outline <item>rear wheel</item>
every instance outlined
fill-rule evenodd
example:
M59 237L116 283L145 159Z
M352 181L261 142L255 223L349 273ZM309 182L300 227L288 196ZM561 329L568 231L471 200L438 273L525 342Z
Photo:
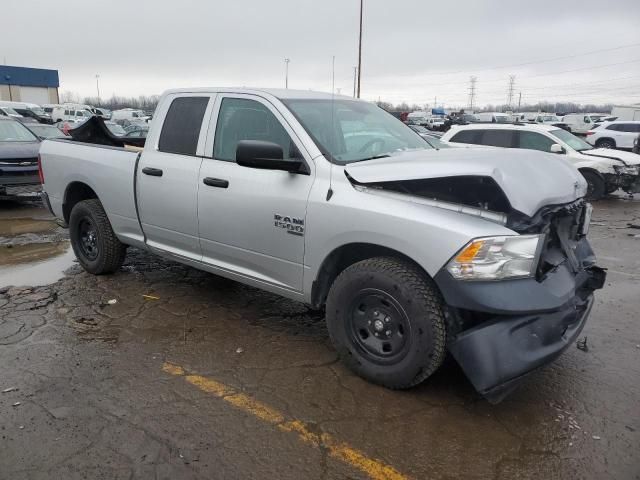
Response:
M596 147L599 148L612 149L616 148L616 144L614 140L610 139L601 139L596 142Z
M330 290L327 302L327 323L331 339L344 363L357 374L372 382L394 389L408 388L417 385L437 370L445 356L446 333L443 310L443 301L433 281L415 266L402 260L384 257L376 257L359 262L344 270L335 281Z
M118 270L124 261L127 247L119 241L115 235L107 216L99 200L95 199L80 201L73 208L70 215L69 226L71 244L78 261L85 270L96 275L112 273Z
M604 195L606 191L606 187L604 179L600 176L594 172L588 171L581 171L581 173L587 182L588 186L586 197L588 200L595 201L601 199Z

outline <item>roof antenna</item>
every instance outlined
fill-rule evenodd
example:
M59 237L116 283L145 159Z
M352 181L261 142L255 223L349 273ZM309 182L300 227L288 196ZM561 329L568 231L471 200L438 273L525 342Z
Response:
M331 120L330 124L331 132L331 137L332 141L335 140L334 111L335 82L335 54L332 58L332 81L331 104ZM330 159L330 165L329 188L327 192L326 201L328 201L332 198L333 194L332 183L332 179L333 167L334 163L332 159Z

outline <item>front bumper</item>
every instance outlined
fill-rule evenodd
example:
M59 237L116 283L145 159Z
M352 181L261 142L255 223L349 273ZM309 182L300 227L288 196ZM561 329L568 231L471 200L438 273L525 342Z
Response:
M553 271L546 274L544 280L526 279L487 282L467 282L455 280L445 269L434 277L450 309L450 319L463 316L480 319L470 327L463 327L448 341L448 348L478 392L493 403L497 403L515 388L523 377L534 370L551 362L573 343L583 329L593 304L593 291L603 287L606 276L605 270L593 265L583 268L577 273L573 273L567 264L562 264Z
M640 175L622 174L608 174L604 176L607 184L616 186L621 189L627 193L631 194L636 193L640 193Z

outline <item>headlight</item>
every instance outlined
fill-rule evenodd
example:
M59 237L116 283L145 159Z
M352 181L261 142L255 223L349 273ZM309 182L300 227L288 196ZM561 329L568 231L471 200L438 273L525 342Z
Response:
M617 174L639 175L639 168L636 166L630 166L614 165L614 168Z
M449 263L446 268L454 278L462 280L497 280L509 278L526 278L534 275L544 240L544 235L522 235L518 236L507 236L480 238L470 241Z

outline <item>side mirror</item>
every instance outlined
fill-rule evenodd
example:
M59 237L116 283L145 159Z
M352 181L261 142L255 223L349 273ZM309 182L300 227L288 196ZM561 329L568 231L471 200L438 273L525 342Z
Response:
M242 140L238 142L236 149L236 164L251 168L275 170L281 170L293 173L301 173L301 168L303 164L302 159L284 159L284 155L283 148L278 144L271 142L256 140Z
M561 145L557 144L552 144L550 148L550 152L552 153L561 154L565 153L565 150Z

